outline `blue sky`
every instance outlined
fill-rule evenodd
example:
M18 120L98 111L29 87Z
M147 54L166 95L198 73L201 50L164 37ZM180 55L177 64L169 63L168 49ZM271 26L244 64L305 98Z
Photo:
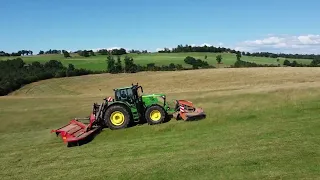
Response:
M159 1L141 0L134 1L124 0L120 1L96 0L85 1L81 0L54 1L42 0L36 1L16 0L8 0L1 3L0 10L1 14L0 21L2 25L0 29L0 50L11 52L23 49L30 49L37 53L39 50L58 49L74 50L119 47L131 49L146 49L154 52L157 48L174 47L179 44L190 44L201 45L205 43L216 46L220 45L240 50L251 51L265 50L279 52L320 53L320 24L318 19L320 15L319 7L320 1L303 1L271 0L259 1L255 0L237 1L215 1L204 0L200 1L182 0L163 0Z

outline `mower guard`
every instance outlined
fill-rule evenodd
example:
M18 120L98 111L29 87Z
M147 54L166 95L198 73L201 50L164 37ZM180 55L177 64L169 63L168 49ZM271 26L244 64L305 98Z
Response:
M182 119L185 121L197 120L202 119L206 117L206 115L203 109L199 107L195 107L193 103L189 101L185 100L176 100L176 107L180 108L173 114L173 116L176 120L177 119L181 118Z
M64 143L76 143L80 141L81 140L83 140L93 133L99 129L98 127L93 128L89 128L91 124L86 124L82 122L78 121L78 119L73 119L66 125L54 130L51 130L51 133L55 132L58 137L60 135ZM91 116L91 122L94 117L92 114Z
M73 119L66 125L54 130L51 130L51 133L55 132L58 137L60 135L64 143L68 143L68 145L70 145L69 143L79 143L79 141L84 140L90 135L97 131L98 130L102 129L102 126L98 123L101 119L102 110L105 106L105 102L100 105L94 103L92 112L88 118L75 118ZM88 123L84 123L79 120L85 120L90 121Z

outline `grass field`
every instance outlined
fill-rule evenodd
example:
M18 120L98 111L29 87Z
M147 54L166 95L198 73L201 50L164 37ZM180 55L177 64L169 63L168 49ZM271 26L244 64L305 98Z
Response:
M183 61L186 56L192 56L198 59L206 60L208 63L217 67L224 67L229 66L234 64L236 60L236 54L222 53L221 54L223 58L222 63L224 64L217 65L216 56L220 53L150 53L146 54L129 54L127 55L134 58L135 63L143 65L150 63L154 63L157 65L168 65L171 63L180 64L186 67L191 67ZM76 54L71 54L72 58L64 58L63 55L43 55L25 56L21 58L28 63L35 61L44 62L54 59L60 61L66 66L70 63L75 65L76 68L82 68L94 70L106 70L106 62L107 56L103 55L99 55L85 58L80 56ZM245 61L254 62L261 64L272 64L279 65L276 58L253 57L247 56L243 56L241 59ZM298 63L309 64L313 60L306 59L295 59ZM5 60L13 57L0 57L0 60ZM284 58L280 58L279 64L283 65ZM204 59L205 55L207 55L207 59ZM287 60L294 61L289 59Z
M0 98L0 141L0 176L2 180L11 179L140 179L287 179L320 179L320 123L319 119L320 107L320 68L273 68L219 69L167 72L145 72L133 74L103 74L46 80L30 84L7 96ZM137 82L143 86L145 93L166 93L169 99L187 99L204 108L207 113L207 118L201 121L187 122L173 120L164 124L153 126L143 125L116 131L105 129L91 142L79 147L67 148L50 130L66 124L71 118L88 116L93 102L101 102L103 98L112 94L112 88L124 86Z

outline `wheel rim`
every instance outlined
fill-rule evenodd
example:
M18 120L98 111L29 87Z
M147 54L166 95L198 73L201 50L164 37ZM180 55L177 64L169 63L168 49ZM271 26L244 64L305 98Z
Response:
M153 110L150 114L150 116L151 120L156 121L160 120L161 116L161 115L160 111L156 110Z
M116 111L112 113L110 117L111 123L118 126L123 124L125 119L124 116L124 114L122 112Z

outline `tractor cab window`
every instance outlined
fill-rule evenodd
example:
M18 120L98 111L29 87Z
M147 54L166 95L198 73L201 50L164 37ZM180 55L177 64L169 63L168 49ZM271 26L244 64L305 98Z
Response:
M132 89L127 89L127 94L130 99L131 97L132 99L133 95Z
M132 90L130 89L120 89L122 90L118 90L116 93L116 96L117 100L126 101L130 101L133 95Z

